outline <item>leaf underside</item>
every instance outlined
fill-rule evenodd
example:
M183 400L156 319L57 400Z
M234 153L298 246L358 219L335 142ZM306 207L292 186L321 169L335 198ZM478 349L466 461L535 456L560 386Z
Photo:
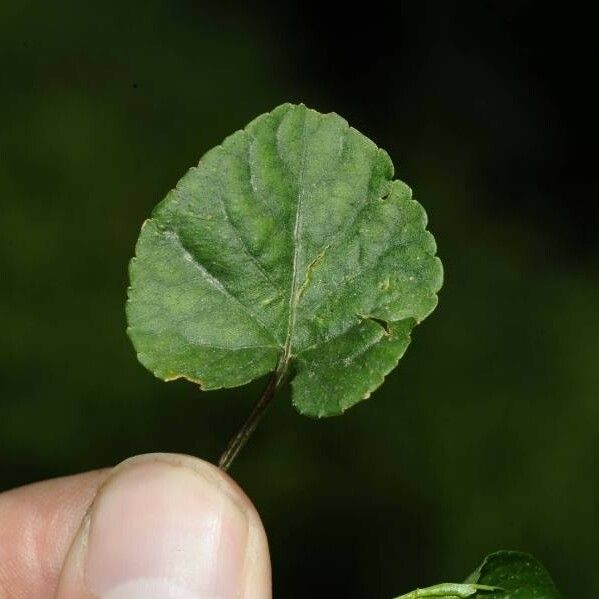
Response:
M388 154L334 113L323 115L302 105L285 104L259 117L206 154L197 167L190 169L143 225L130 266L130 286L127 307L128 331L142 364L163 380L186 378L208 389L239 386L275 370L282 375L293 366L292 399L299 412L318 417L338 414L368 396L395 366L409 344L411 329L435 309L443 273L433 237L426 229L426 214L404 183L393 179L394 168Z

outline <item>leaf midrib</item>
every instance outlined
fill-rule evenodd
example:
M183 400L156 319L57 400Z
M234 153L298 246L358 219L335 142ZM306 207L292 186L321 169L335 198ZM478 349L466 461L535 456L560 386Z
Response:
M300 251L299 236L299 232L301 224L301 210L304 191L304 179L306 164L306 137L308 109L305 109L302 136L303 144L301 165L298 177L298 193L292 243L294 247L293 254L291 288L289 302L289 311L287 331L280 362L277 368L278 375L281 380L284 377L291 358L291 348L296 319L297 306L299 297L297 286L298 284L298 264Z

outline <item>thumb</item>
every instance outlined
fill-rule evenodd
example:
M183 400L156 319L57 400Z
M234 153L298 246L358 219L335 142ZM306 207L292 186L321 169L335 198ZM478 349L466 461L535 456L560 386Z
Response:
M152 454L129 459L115 469L98 492L68 552L59 581L56 599L271 599L270 564L266 537L258 515L248 498L232 480L216 467L191 457L169 454Z

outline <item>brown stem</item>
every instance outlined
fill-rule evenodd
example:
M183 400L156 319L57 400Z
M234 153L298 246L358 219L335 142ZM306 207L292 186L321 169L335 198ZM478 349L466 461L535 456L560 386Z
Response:
M269 381L260 399L239 431L231 440L219 460L218 465L224 471L228 470L237 455L246 443L256 428L268 406L274 397L277 390L283 381L284 377L283 369L277 369Z

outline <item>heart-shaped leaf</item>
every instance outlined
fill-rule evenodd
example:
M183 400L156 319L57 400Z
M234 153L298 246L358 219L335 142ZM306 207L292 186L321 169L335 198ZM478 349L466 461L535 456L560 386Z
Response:
M285 104L257 118L204 156L154 210L142 228L131 265L128 307L129 333L142 363L164 381L185 377L206 389L238 386L273 371L279 383L293 367L293 402L300 412L314 416L336 415L370 395L397 363L409 343L411 329L433 311L443 276L433 237L426 230L426 215L405 184L393 179L393 166L388 154L334 113L323 115L302 105Z

